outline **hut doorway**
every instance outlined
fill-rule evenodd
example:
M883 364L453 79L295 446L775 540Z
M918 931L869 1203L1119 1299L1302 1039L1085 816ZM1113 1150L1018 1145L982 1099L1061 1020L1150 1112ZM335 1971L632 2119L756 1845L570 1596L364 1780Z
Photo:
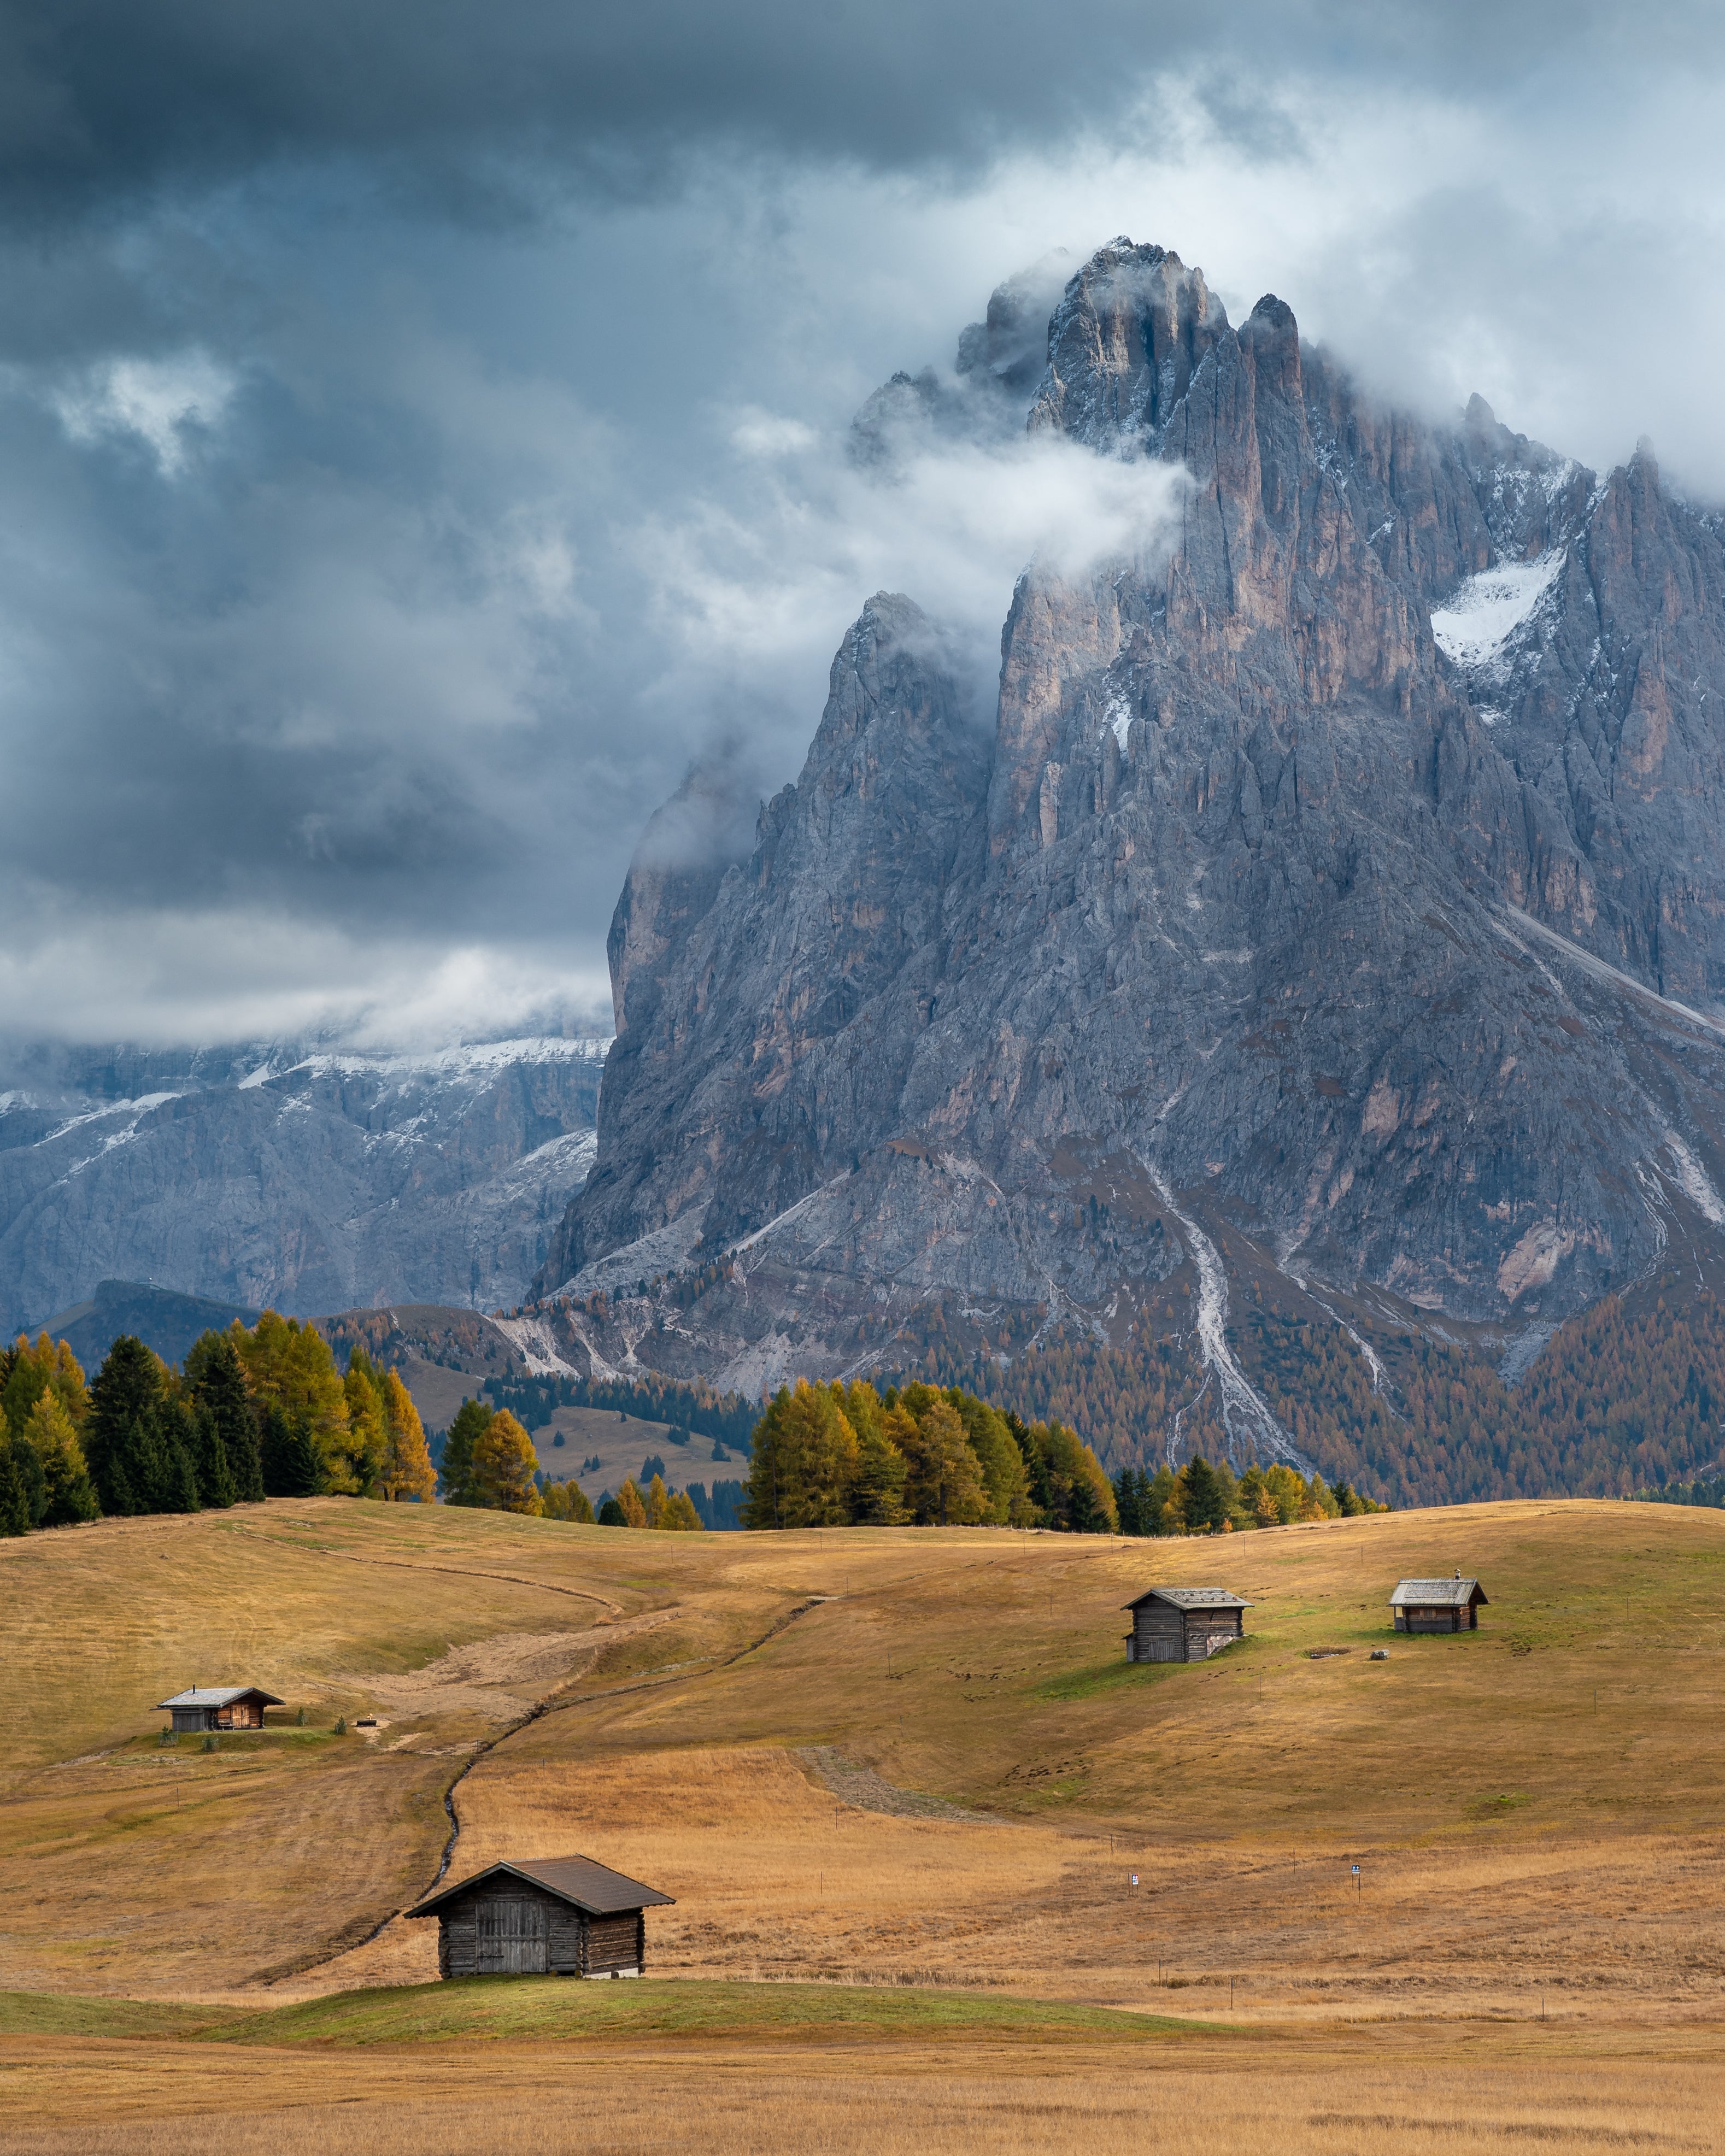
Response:
M478 1907L477 1969L480 1974L545 1974L549 1973L548 1911L544 1901L501 1897L483 1901Z

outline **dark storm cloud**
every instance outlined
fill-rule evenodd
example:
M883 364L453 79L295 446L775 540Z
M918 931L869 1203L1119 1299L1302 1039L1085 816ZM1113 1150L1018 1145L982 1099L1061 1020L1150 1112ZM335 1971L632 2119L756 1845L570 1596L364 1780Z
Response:
M964 160L1111 121L1134 106L1147 75L1199 65L1216 75L1213 114L1247 142L1284 124L1238 78L1290 69L1502 95L1531 67L1553 76L1601 59L1629 69L1676 57L1698 65L1720 49L1716 12L1676 7L1450 0L1441 7L1365 0L1242 0L1214 9L1170 0L999 0L987 8L911 0L582 0L308 1L273 8L257 0L66 0L46 8L14 3L0 14L0 195L24 213L104 205L157 187L219 184L270 162L381 158L473 214L523 205L570 177L627 190L663 187L693 148L717 145L892 167Z
M392 0L8 6L0 7L0 1024L97 1035L240 1037L326 1021L388 1036L604 1014L603 933L634 839L697 752L723 746L763 788L792 776L819 714L831 650L870 590L904 588L952 624L984 688L1014 569L1035 547L1141 535L1147 512L1115 481L1014 446L937 445L878 485L843 457L850 414L895 367L946 363L994 283L1056 247L1085 251L1122 229L1181 249L1239 310L1271 285L1386 388L1435 408L1479 386L1515 421L1597 461L1651 427L1667 461L1725 485L1725 440L1707 356L1719 346L1712 223L1724 190L1711 102L1722 32L1715 9L1515 7L1002 0L996 5L398 4ZM1628 334L1657 296L1659 335Z

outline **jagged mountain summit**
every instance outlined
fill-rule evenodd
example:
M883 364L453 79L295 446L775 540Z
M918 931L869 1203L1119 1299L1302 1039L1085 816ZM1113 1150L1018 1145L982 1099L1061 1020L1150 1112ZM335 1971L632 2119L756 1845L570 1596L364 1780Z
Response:
M1512 1345L1649 1272L1677 1236L1710 1261L1724 1232L1725 552L1719 521L1674 496L1646 448L1603 478L1504 428L1478 398L1449 427L1378 406L1266 296L1240 326L1177 254L1118 239L1082 265L1053 307L1040 377L1018 389L1024 429L1156 469L1176 505L1159 543L1077 573L1027 570L1006 619L993 738L975 732L940 633L908 596L876 594L844 640L803 773L763 808L750 846L677 851L667 834L721 827L698 776L642 842L610 938L617 1028L599 1105L598 1162L554 1240L535 1292L574 1300L679 1275L678 1291L571 1310L569 1332L590 1353L753 1383L865 1364L913 1307L991 1324L1015 1311L1122 1342L1179 1330L1196 1341L1231 1440L1273 1452L1287 1443L1230 1344L1230 1293L1347 1327L1364 1349L1384 1326ZM907 377L892 424L948 422Z
M222 1301L311 1315L357 1303L439 1302L487 1309L518 1300L594 1155L593 1115L604 1042L556 1038L496 1041L413 1055L280 1044L187 1051L31 1045L0 1050L0 1301L7 1335L83 1302L105 1281L144 1281Z

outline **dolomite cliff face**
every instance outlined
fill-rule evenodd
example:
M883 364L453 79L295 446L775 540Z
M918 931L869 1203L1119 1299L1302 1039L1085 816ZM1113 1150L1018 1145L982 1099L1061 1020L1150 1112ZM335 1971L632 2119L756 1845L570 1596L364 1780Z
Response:
M598 1163L555 1238L537 1291L586 1291L705 1265L712 1282L629 1345L641 1358L751 1383L853 1364L909 1302L1038 1306L1110 1332L1215 1317L1230 1273L1273 1277L1309 1312L1514 1334L1549 1322L1645 1271L1677 1233L1710 1250L1724 1225L1725 556L1718 525L1671 496L1647 450L1603 480L1501 426L1478 399L1447 429L1372 404L1268 297L1239 328L1178 256L1122 240L1097 252L1060 297L1025 424L1164 473L1169 509L1155 542L1076 578L1027 572L1006 619L993 739L977 735L937 631L908 598L878 594L845 639L803 776L763 808L752 843L691 869L657 866L651 834L621 899L612 945L618 1029L601 1095Z

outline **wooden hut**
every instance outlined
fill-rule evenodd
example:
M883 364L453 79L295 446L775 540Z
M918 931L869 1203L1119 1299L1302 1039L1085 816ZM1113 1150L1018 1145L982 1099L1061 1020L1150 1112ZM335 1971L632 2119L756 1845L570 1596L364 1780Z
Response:
M265 1707L284 1704L279 1698L255 1687L193 1687L159 1703L159 1709L170 1712L175 1733L263 1728Z
M1390 1599L1396 1630L1411 1633L1452 1633L1465 1629L1477 1630L1477 1609L1489 1602L1476 1578L1464 1578L1458 1570L1451 1579L1406 1579L1399 1583Z
M644 1908L673 1904L673 1898L589 1859L576 1856L496 1865L424 1900L405 1912L408 1918L439 1918L439 1971L444 1979L487 1974L553 1974L587 1977L636 1977L645 1972Z
M1167 1588L1149 1589L1124 1607L1133 1614L1133 1630L1127 1637L1128 1661L1202 1661L1244 1635L1244 1612L1253 1604L1220 1588Z

